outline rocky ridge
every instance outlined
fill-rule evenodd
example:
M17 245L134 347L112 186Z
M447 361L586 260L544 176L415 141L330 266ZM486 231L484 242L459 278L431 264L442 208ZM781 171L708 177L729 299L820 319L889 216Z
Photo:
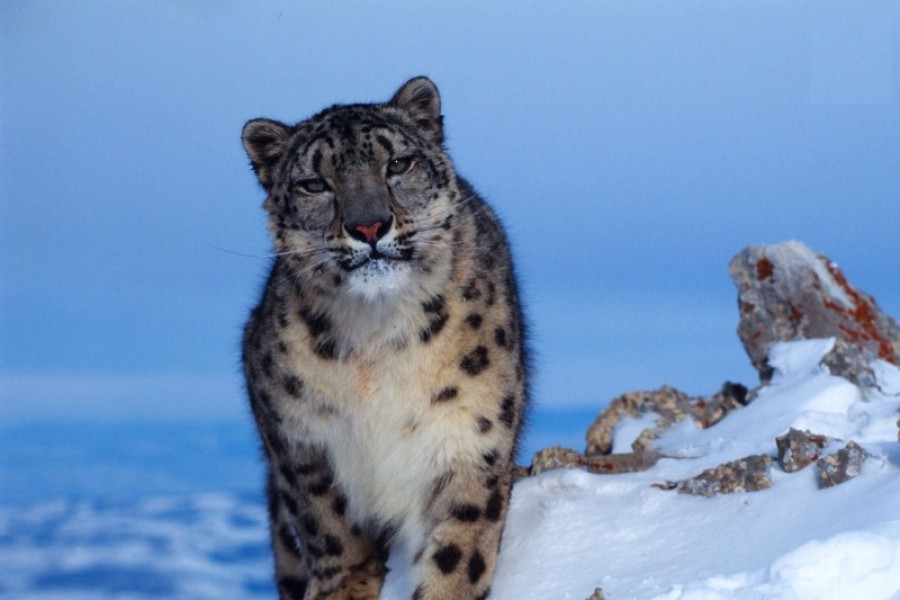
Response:
M750 403L771 383L773 372L768 353L776 342L831 338L835 341L820 363L832 374L852 382L863 391L878 386L872 365L879 359L900 366L900 325L880 309L873 297L853 286L835 263L794 240L775 245L748 247L730 262L729 272L738 289L739 322L737 333L761 380L753 389L729 381L709 397L691 397L667 385L653 391L628 392L612 400L587 429L585 452L559 447L546 448L536 454L527 473L534 475L556 468L583 468L593 473L609 475L647 470L667 455L654 444L667 430L687 420L702 430L713 426ZM772 441L772 454L752 455L705 470L685 480L659 482L655 487L700 496L762 490L772 485L770 471L775 465L788 474L800 471L815 463L819 488L841 484L857 475L869 453L853 440L832 439L816 431L790 429ZM628 421L650 424L639 431L626 449L615 447L617 434Z
M522 476L539 474L555 468L582 468L597 474L610 475L648 470L666 455L654 443L666 431L689 418L697 428L710 428L749 403L773 380L769 351L778 342L830 338L835 341L820 363L832 374L852 382L863 391L877 386L872 361L881 360L900 366L900 325L880 309L873 297L852 286L837 264L795 240L774 245L749 247L733 258L728 270L737 287L740 319L737 331L743 345L761 380L753 389L727 381L718 392L706 397L692 397L666 385L654 391L628 392L612 400L587 429L585 452L563 447L549 447L535 454L530 467L519 471ZM770 471L775 463L786 473L796 473L815 463L819 489L841 484L858 475L869 453L854 440L835 440L816 432L792 428L772 441L772 454L752 455L711 468L685 480L654 483L655 488L702 496L762 490L772 486ZM615 447L616 432L628 419L645 421L650 418L653 424L640 430L626 451ZM605 597L599 587L588 600ZM826 451L845 441L845 445L831 452Z

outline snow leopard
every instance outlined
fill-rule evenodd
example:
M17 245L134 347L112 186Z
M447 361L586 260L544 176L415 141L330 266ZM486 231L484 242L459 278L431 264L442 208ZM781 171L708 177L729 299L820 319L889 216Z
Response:
M416 77L403 84L388 102L334 105L292 126L265 117L246 122L241 141L266 196L263 204L274 248L271 272L244 331L242 358L248 396L266 458L268 507L278 593L282 599L378 599L390 550L403 549L392 560L408 560L412 600L476 600L489 596L511 494L515 453L526 410L529 365L523 316L507 239L495 212L455 170L445 148L440 92L427 77Z

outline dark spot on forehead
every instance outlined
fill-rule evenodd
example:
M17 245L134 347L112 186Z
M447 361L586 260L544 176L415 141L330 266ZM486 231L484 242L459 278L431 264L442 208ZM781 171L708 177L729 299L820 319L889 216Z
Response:
M312 157L312 164L314 172L320 173L321 169L321 164L323 157L323 155L320 149L316 149Z
M385 150L389 155L393 155L394 151L394 147L388 138L383 135L377 135L376 140Z

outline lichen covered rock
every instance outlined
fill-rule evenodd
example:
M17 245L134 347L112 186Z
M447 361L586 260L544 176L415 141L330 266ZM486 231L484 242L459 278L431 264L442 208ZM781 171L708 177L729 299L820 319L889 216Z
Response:
M769 351L776 342L810 339L834 338L822 352L831 348L821 361L832 373L884 394L893 393L877 384L883 365L877 358L900 366L900 326L879 309L874 299L851 286L836 265L796 241L771 246L748 248L732 260L729 270L739 289L741 321L738 330L744 347L761 376L762 385L749 392L745 386L726 382L715 395L695 398L667 385L653 391L630 392L617 397L600 412L586 434L585 453L556 446L536 453L530 468L520 470L535 475L556 468L580 468L596 474L617 474L648 470L666 456L656 442L666 431L689 417L699 429L714 426L735 409L749 404L768 384L774 370L768 361ZM825 489L859 475L868 453L854 441L832 455L820 456L832 440L816 433L792 429L775 440L779 464L786 473L794 473L816 462L819 486ZM770 470L774 457L759 453L706 470L689 479L652 484L656 487L701 496L762 490L772 486ZM821 351L801 366L809 372L817 371L816 359ZM774 352L771 364L785 370ZM603 596L599 588L589 600ZM690 459L680 455L669 458Z
M716 494L757 491L771 487L771 479L768 472L773 459L767 455L752 455L747 457L706 470L692 478L678 482L670 483L666 486L670 489L676 489L681 493L710 497Z
M818 483L820 488L825 488L840 484L859 475L863 464L868 455L864 448L851 440L844 448L824 457L817 462L818 472Z
M543 449L536 453L532 460L531 467L531 474L536 475L553 469L564 468L575 468L583 466L584 462L584 457L578 452L572 449L559 446L554 446Z
M770 379L772 371L766 360L769 345L781 341L833 337L838 340L832 353L822 361L836 374L861 385L873 385L874 379L868 363L871 358L879 358L900 366L900 326L880 309L874 299L851 285L837 265L824 256L816 254L800 242L791 241L769 246L748 247L730 262L729 271L739 290L740 322L738 332L745 349L764 382Z
M583 467L594 474L616 474L643 471L655 465L662 456L659 452L653 451L601 455L594 457L585 457L575 450L563 447L556 446L544 449L536 453L532 460L529 474L536 475L551 470L561 468L576 468Z
M584 458L584 464L590 472L598 474L617 474L643 471L652 467L662 458L662 454L652 449L645 451L604 455Z
M787 433L775 439L778 452L778 460L784 471L789 472L794 472L804 468L819 459L820 451L824 448L828 441L825 436L813 434L809 430L802 431L792 428Z

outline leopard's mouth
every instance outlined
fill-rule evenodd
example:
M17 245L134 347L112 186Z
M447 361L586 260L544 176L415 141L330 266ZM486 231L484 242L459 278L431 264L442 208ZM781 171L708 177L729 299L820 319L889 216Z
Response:
M401 254L396 256L392 256L376 249L372 249L368 254L347 258L340 261L341 266L345 271L352 272L361 268L371 269L373 272L389 270L396 267L401 263L408 262L411 258L411 254Z

